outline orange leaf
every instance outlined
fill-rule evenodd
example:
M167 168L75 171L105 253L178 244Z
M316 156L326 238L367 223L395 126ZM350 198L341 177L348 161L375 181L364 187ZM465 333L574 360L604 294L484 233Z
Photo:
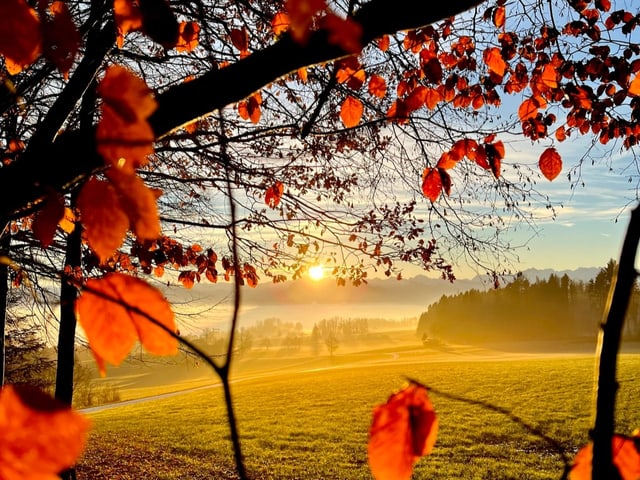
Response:
M122 244L129 226L129 219L120 202L118 194L114 187L107 182L91 178L82 188L78 196L77 205L80 212L84 233L89 245L102 262L110 257Z
M549 63L544 66L543 71L541 75L540 80L544 87L545 88L549 88L554 89L558 87L558 80L557 82L558 75L557 71L554 65Z
M635 443L634 438L621 435L615 434L612 439L613 462L616 466L619 472L621 480L637 480L640 476L640 454L637 449ZM591 480L592 476L593 443L589 443L578 451L574 459L574 463L569 474L569 480Z
M361 101L351 96L348 96L343 103L341 107L340 113L340 117L345 127L350 128L357 126L359 123L363 114L364 107Z
M493 13L493 21L494 25L498 28L502 28L504 26L505 20L505 8L504 6L500 6L495 9Z
M518 112L521 122L525 122L529 119L537 117L539 106L539 102L534 98L530 98L523 101L520 106Z
M557 177L560 173L562 169L562 161L561 157L555 149L551 147L545 150L541 155L539 161L539 167L541 171L546 178L551 181Z
M308 78L307 69L304 67L302 67L297 70L297 74L301 82L306 83Z
M386 82L384 78L375 74L370 77L368 86L368 90L370 94L379 98L384 98L386 94L387 89Z
M66 3L60 1L56 1L51 5L50 10L53 16L51 20L44 22L43 29L45 52L46 57L54 63L58 69L66 78L80 47L81 37L74 23Z
M507 65L502 56L500 49L496 47L492 47L484 51L483 57L484 61L488 66L490 71L501 77L503 77L506 71Z
M60 220L59 225L62 230L67 233L70 233L74 231L76 218L72 210L65 206L63 218Z
M628 91L628 94L632 96L640 96L640 75L639 73L630 84Z
M103 102L111 107L123 121L132 123L137 120L146 119L154 112L157 107L157 103L153 96L153 93L146 84L145 81L128 69L119 65L113 65L108 67L103 78L100 82L97 88L98 95L102 98Z
M560 142L563 142L567 137L567 133L564 126L561 126L556 130L555 135L556 139Z
M441 156L437 164L437 168L440 168L445 170L452 168L456 166L461 157L456 158L449 152L444 152Z
M265 196L265 202L270 208L275 209L278 205L281 199L284 189L282 182L276 182L274 185L267 189Z
M84 449L90 424L89 420L66 405L52 398L36 388L23 385L6 385L0 391L0 478L4 480L28 479L33 480L46 480L58 478L58 473L74 465Z
M40 31L40 22L34 9L29 6L25 0L1 0L0 5L0 54L5 57L5 65L9 74L16 74L36 60L41 53L42 37Z
M181 52L191 52L199 45L199 37L200 27L198 23L189 21L189 22L184 21L179 24L179 34L178 41L175 47L176 51Z
M412 112L424 106L426 98L428 91L427 87L420 85L411 91L405 100L405 105L408 111Z
M136 2L132 0L114 0L113 4L114 16L118 35L117 36L117 44L119 48L122 48L124 42L124 38L126 34L133 31L137 31L142 29L143 23L142 14Z
M89 279L85 288L76 302L76 316L85 333L100 370L102 376L106 375L105 362L118 366L129 353L137 339L149 353L157 355L172 355L177 353L178 341L161 327L152 322L151 318L171 332L176 332L174 316L169 304L161 292L140 279L119 273L110 273L99 279Z
M437 168L431 168L427 167L423 172L422 177L422 190L423 194L433 202L437 200L442 190L442 180Z
M426 387L413 383L392 395L385 404L377 406L374 410L372 424L369 431L368 456L369 464L375 480L407 480L411 477L413 465L422 456L430 453L436 441L438 422L433 406L427 395Z
M438 89L433 88L429 88L426 93L425 100L425 106L430 110L434 110L438 103L442 101L443 97L441 93Z
M238 110L239 114L243 119L247 120L251 120L252 123L256 124L259 122L261 115L261 107L262 99L261 94L258 92L251 96L246 100L242 101L238 103Z
M330 13L322 18L321 24L329 33L328 38L328 42L338 46L346 52L355 53L359 53L362 49L361 37L363 32L361 25L350 18L343 19L335 14Z
M285 32L289 29L290 22L289 17L285 12L278 12L273 18L271 24L272 30L275 36L279 36Z
M156 201L156 195L157 191L151 189L146 186L141 178L136 175L126 173L119 170L109 169L106 173L117 193L120 206L127 216L129 222L129 226L135 233L139 240L156 240L160 235L160 221Z
M107 163L131 173L148 162L147 158L153 151L154 133L146 120L157 107L157 103L145 82L126 68L119 66L110 66L107 71L97 90L99 95L103 100L102 109L102 117L97 127L96 136L98 144L97 150Z
M108 105L102 105L102 117L96 129L97 151L107 164L132 174L138 168L148 163L148 156L154 152L155 134L146 120L137 120L131 123L123 121L121 116Z
M36 215L32 225L32 229L35 236L39 241L43 248L47 248L52 242L57 229L58 223L63 219L65 212L64 200L58 194L52 194L47 196L43 207Z
M285 6L289 16L290 22L290 32L294 40L303 43L307 40L314 17L320 12L326 10L327 6L325 0L287 0Z

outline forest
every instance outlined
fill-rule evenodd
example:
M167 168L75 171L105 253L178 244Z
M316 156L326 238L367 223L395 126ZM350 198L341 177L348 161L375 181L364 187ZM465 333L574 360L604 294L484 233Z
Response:
M521 275L497 289L481 290L474 289L441 298L420 315L417 332L420 337L437 339L457 343L502 342L532 340L584 340L592 342L597 336L614 273L618 264L612 259L594 278L587 282L572 280L566 275L560 276L552 274L547 278L530 280ZM638 340L640 336L640 287L635 283L628 308L623 335L626 340Z

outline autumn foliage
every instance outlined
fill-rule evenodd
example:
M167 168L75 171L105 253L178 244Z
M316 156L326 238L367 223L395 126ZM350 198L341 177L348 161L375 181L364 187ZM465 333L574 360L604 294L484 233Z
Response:
M640 47L634 42L621 43L618 52L598 43L605 35L628 37L640 23L640 16L623 9L613 10L610 0L573 0L554 26L544 25L520 36L509 12L514 7L503 0L492 2L476 19L491 40L477 38L468 31L456 31L455 18L446 16L436 23L391 34L378 31L372 42L355 12L340 13L324 0L287 0L270 9L262 29L250 30L246 24L235 24L209 45L198 61L209 62L213 43L228 41L225 47L243 63L269 42L293 41L299 50L325 40L332 55L329 80L318 83L326 93L335 87L335 98L319 95L286 128L307 132L300 124L321 114L330 119L337 150L375 156L375 150L358 147L360 139L347 136L370 129L373 137L388 126L409 126L415 118L438 118L446 105L471 117L501 106L504 94L518 98L515 116L521 135L544 148L537 162L539 173L552 182L565 168L559 146L573 136L592 134L602 145L618 140L627 151L636 145L640 134L640 59ZM158 200L164 192L148 185L142 172L153 171L153 157L161 132L154 121L167 92L155 92L133 67L137 53L125 50L130 40L142 37L157 65L173 55L195 56L208 29L191 18L179 18L167 0L114 0L108 3L114 48L122 51L128 66L105 60L91 90L96 109L84 107L82 123L94 120L90 142L102 163L64 182L60 192L51 186L37 201L24 206L25 224L44 249L52 246L57 233L81 232L84 247L94 256L83 264L85 272L64 270L63 278L81 290L74 309L102 375L106 375L106 364L119 365L138 341L150 354L175 355L180 340L171 307L160 291L134 274L164 275L166 266L180 270L176 280L189 289L203 278L216 283L219 278L256 288L260 279L255 265L194 245L186 247L162 233ZM0 479L54 479L59 471L72 465L82 450L89 425L83 417L37 392L7 385L0 392ZM3 94L18 106L20 95L11 80L41 61L51 65L63 84L71 84L89 22L81 24L73 2L4 0L0 2L0 54L4 61ZM370 469L377 480L409 480L415 463L434 448L439 423L425 387L414 382L374 409L368 448ZM415 189L434 205L472 172L491 182L501 182L509 157L503 141L496 133L468 132L443 140L432 151L422 153L413 172ZM277 96L282 105L295 104L303 95L301 87L318 80L316 66L291 64L290 74L271 79L279 92L268 96L259 89L227 101L242 128L260 128L269 118ZM313 183L341 191L332 198L342 202L356 182L316 177L306 171L298 178L281 175L253 185L266 212L284 217L291 197L288 182L302 191ZM636 437L614 436L614 462L624 480L640 477ZM420 239L416 248L400 256L404 262L419 259L430 266L435 241ZM591 451L589 445L577 453L571 479L588 479L591 472ZM18 134L8 137L3 166L10 166L28 148ZM384 255L381 241L372 245L362 240L355 250L376 260L384 268L392 261ZM192 118L174 128L193 141L202 119ZM588 41L577 57L563 54L562 42ZM188 82L203 84L186 70L175 88L186 88ZM68 113L50 136L64 138ZM383 69L384 60L402 54L404 63ZM358 233L387 227L372 227L362 220L354 228ZM395 244L406 242L395 227L389 236ZM405 237L415 241L425 230L415 227ZM231 64L215 61L212 70L225 71ZM72 191L77 194L71 207L64 195ZM15 273L14 284L19 287L25 272ZM120 251L127 240L132 245L130 255ZM320 158L328 153L310 142ZM305 253L310 245L300 243L298 253ZM189 168L181 170L186 184ZM287 237L287 246L295 246L291 236ZM315 63L325 68L321 57Z
M84 448L90 424L89 420L69 407L53 399L39 390L30 387L7 385L0 389L0 479L5 480L57 480L59 472L74 465Z
M407 480L411 478L413 466L419 458L430 453L435 445L438 427L438 421L432 404L428 397L427 391L425 387L416 383L412 383L403 389L393 394L386 403L375 407L369 435L368 452L369 464L375 480Z

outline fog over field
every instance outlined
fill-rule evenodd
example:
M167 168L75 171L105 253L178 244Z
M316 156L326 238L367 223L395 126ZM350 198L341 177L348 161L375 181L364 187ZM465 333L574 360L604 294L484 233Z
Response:
M323 319L338 317L343 318L382 318L390 320L400 320L419 317L424 310L443 295L451 295L472 289L484 290L493 287L489 278L459 279L452 283L441 279L419 275L411 278L400 280L375 278L360 286L338 286L334 279L327 278L317 281L302 279L277 284L261 283L255 288L243 287L241 293L240 326L247 327L267 318L278 318L284 322L301 323L305 331L311 330L314 324ZM200 329L210 328L227 329L233 305L233 287L231 283L212 284L204 281L187 290L182 285L164 286L166 296L172 303L184 330L195 332ZM560 276L566 274L573 279L587 281L595 276L599 269L590 267L569 271L555 272L551 269L539 270L533 269L523 272L529 279L545 278L554 273Z

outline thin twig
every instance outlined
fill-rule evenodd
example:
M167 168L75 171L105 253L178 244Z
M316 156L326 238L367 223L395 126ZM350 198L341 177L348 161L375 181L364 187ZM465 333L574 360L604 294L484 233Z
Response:
M561 459L564 465L563 473L560 480L566 480L568 474L571 468L571 463L570 459L565 451L565 449L559 441L549 436L537 428L529 424L505 408L480 400L472 399L450 393L431 387L411 378L407 378L408 381L417 385L421 385L429 391L446 399L453 400L480 407L500 414L506 416L509 420L518 425L530 433L544 441L555 450Z

